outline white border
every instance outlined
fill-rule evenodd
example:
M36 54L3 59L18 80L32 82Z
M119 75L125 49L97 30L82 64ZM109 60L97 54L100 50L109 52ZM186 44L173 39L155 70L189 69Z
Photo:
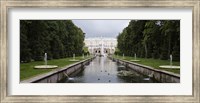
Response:
M104 9L96 8L73 8L61 9L23 8L13 8L9 9L8 16L9 16L8 23L9 53L8 84L8 91L9 95L192 95L192 8L181 8L177 9L167 8L125 8L121 9L113 8L102 8ZM55 83L48 84L44 83L34 83L36 84L28 83L19 83L19 19L39 19L37 20L46 19L106 19L176 19L181 20L181 31L180 35L181 39L181 83L154 83L156 84L151 83L147 84L143 83L136 83L132 84L128 83L124 83L120 84L121 83L108 84L98 83L100 84L92 83L86 83L80 84L82 83L73 84L59 83L61 84Z

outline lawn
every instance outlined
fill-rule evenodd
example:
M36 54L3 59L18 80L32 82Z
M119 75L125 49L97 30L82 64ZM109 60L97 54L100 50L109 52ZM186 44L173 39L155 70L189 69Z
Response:
M32 61L34 62L24 63L20 63L20 80L24 80L38 75L44 73L54 70L55 69L34 69L34 66L39 65L44 65L44 61ZM72 56L71 58L67 58L59 59L48 60L48 65L56 65L59 67L57 68L63 67L67 65L69 65L77 62L78 61L74 62L76 61L70 61L68 60L73 59ZM81 55L80 57L76 57L76 59L81 60L83 60L86 59L91 57L86 57L86 55L84 59L83 59Z
M170 65L170 61L168 60L153 59L151 58L148 59L144 58L138 58L136 59L141 61L135 62L130 60L134 60L134 57L132 57L124 56L124 60L126 60L136 63L152 67L156 69L157 69L163 70L171 72L178 74L180 74L180 69L169 69L171 68L167 69L164 69L159 67L159 66L164 65ZM173 65L176 66L180 66L180 62L174 62L173 60ZM113 56L114 58L123 59L123 57L121 56L115 56L117 55Z

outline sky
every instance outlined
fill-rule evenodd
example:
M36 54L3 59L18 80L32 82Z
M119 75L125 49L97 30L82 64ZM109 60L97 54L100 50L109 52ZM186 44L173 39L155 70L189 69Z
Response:
M130 21L131 20L72 20L74 24L78 27L82 29L85 34L86 39L87 38L99 37L103 36L101 37L107 37L116 38L119 33L121 33L124 28L127 27Z

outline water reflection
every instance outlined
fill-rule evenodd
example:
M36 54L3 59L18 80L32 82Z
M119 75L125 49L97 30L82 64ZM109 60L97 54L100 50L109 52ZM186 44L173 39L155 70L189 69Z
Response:
M136 72L122 65L111 60L106 57L96 57L95 59L83 68L82 69L82 70L76 73L73 73L73 74L69 76L74 78L74 81L70 81L66 78L65 78L61 81L58 82L62 82L69 83L67 82L84 83L153 83L157 81L151 79L147 80L143 78L147 78L147 77ZM127 76L123 74L124 73L131 73L131 76ZM123 75L120 75L121 72Z

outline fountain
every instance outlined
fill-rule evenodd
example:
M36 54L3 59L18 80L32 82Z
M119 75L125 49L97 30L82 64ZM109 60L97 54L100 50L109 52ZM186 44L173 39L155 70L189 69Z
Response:
M100 57L104 57L105 56L104 51L104 44L102 36L101 38L101 46Z
M75 54L73 54L73 59L69 60L70 61L80 61L75 59Z
M44 65L42 65L34 66L35 69L50 69L57 68L59 66L53 65L47 65L47 53L45 53L44 56Z
M119 70L124 69L125 69L125 66L124 65L120 65L117 67L121 69Z
M134 55L134 59L136 60L136 52Z
M44 57L45 65L47 65L47 54L46 52Z
M67 73L63 72L66 77L67 77L69 83L70 82L72 83L76 80L73 78L69 77L69 75Z
M82 58L84 59L85 58L83 53Z
M136 62L140 61L141 60L137 60L136 57L136 52L134 55L134 60L130 60Z
M170 55L170 65L172 69L172 55Z
M180 69L180 66L173 66L172 60L173 58L171 54L170 57L170 65L163 65L158 67L167 69L169 68L172 69Z
M151 72L152 73L148 75L148 78L143 78L145 79L142 79L147 81L154 77L154 72L155 71Z

